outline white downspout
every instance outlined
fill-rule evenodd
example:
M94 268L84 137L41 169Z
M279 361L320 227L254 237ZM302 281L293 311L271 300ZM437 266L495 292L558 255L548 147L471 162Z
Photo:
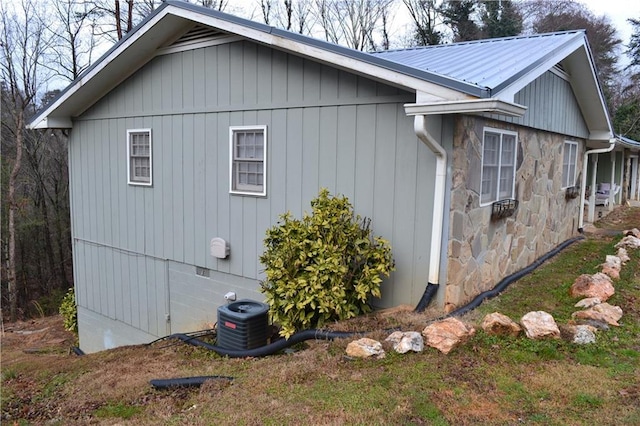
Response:
M438 284L439 280L443 226L443 222L445 198L446 172L447 154L445 150L433 137L426 128L426 115L414 115L414 130L417 136L436 156L436 169L434 197L432 227L428 282L431 284Z
M585 196L586 190L587 174L588 156L592 154L598 154L603 153L610 152L614 149L615 145L615 138L611 138L609 141L610 145L606 148L595 149L584 152L583 163L583 167L581 187L581 196L579 216L579 222L578 231L583 233L584 219L584 214ZM591 196L590 203L595 203L595 198ZM592 187L591 189L592 193L596 190ZM593 179L595 183L595 174Z

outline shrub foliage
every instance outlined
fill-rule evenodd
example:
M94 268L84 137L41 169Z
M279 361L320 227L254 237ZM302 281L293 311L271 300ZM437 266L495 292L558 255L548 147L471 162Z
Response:
M77 335L78 334L77 311L77 305L76 305L74 289L70 288L64 297L61 303L59 308L59 312L63 318L63 325L66 330L73 332Z
M326 322L351 318L371 310L368 302L370 297L380 297L381 276L388 276L394 268L390 244L380 237L373 238L369 220L354 214L352 205L345 196L332 197L327 189L322 189L318 197L311 201L312 214L305 213L302 220L293 218L289 212L281 215L278 224L268 230L264 241L266 249L260 260L265 267L266 279L262 284L261 291L266 295L272 321L281 326L280 334L287 338L298 330L321 327Z

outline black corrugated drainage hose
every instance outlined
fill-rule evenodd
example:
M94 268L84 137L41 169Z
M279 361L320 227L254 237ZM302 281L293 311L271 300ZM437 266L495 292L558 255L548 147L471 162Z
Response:
M477 307L486 299L494 297L503 291L511 284L534 270L547 260L554 256L567 247L577 241L584 239L584 236L578 236L565 241L549 252L537 259L530 265L501 280L493 289L478 294L472 301L465 305L440 318L440 319L453 316L459 316L464 314ZM428 283L428 284L422 297L415 309L415 312L423 312L429 304L437 292L439 284Z
M215 352L222 356L227 356L231 358L260 357L270 355L282 350L295 344L308 340L332 340L338 338L345 338L362 333L358 332L342 332L311 329L298 332L294 334L288 339L280 339L267 345L258 348L242 350L229 349L210 344L201 340L188 335L179 333L168 336L168 338L175 338L189 344L207 349Z

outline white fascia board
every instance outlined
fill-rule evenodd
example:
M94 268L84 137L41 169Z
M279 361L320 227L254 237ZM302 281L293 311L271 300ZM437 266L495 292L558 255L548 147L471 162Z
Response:
M472 97L462 92L444 87L440 85L407 75L323 49L245 26L211 16L206 16L189 10L170 7L172 13L183 18L193 20L212 27L234 34L240 35L244 38L287 51L293 52L312 59L381 81L405 88L428 93L439 99L446 100L454 100L471 99Z
M590 132L588 140L592 141L605 142L609 143L610 139L613 138L613 134L611 131L607 130L595 130Z
M570 43L565 46L548 59L532 70L520 77L510 85L496 93L492 93L493 96L504 100L510 102L514 100L516 94L525 87L546 72L552 70L554 66L578 49L584 45L584 36L581 34Z
M465 101L450 101L409 104L404 104L405 112L408 116L423 115L448 114L494 113L507 116L520 117L524 115L527 110L526 106L504 101L500 99L477 99Z
M167 7L155 16L143 27L136 31L118 47L109 53L107 57L100 59L96 66L79 79L74 81L70 87L66 91L66 92L35 117L31 121L26 127L29 129L39 129L46 128L49 115L78 91L90 80L98 74L125 50L138 40L159 21L165 17L169 12ZM71 121L70 117L58 117L53 120L66 120Z
M72 120L68 117L44 117L39 121L26 127L29 129L68 129L72 128Z

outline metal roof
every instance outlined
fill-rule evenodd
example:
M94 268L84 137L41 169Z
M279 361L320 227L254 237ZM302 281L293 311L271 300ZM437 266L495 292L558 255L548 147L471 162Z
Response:
M484 40L388 51L376 52L372 55L414 68L443 75L481 87L489 88L493 92L524 73L553 56L566 45L574 42L577 37L584 38L584 31L581 30Z
M631 139L620 135L616 135L615 137L621 142L621 145L631 148L640 149L640 142Z

